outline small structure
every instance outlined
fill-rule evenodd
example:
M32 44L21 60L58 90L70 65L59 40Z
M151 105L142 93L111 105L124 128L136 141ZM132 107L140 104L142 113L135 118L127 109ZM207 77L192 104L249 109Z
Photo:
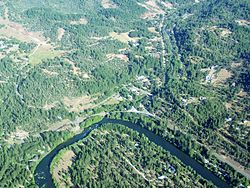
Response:
M163 180L167 178L167 177L163 175L158 177L159 180Z
M176 172L176 169L172 166L170 164L168 171L173 174L177 173Z

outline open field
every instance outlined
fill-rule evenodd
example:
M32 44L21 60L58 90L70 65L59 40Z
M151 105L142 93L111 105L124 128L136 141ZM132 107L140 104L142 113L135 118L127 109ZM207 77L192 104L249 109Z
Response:
M50 59L63 55L66 52L62 51L54 50L52 46L48 44L43 44L41 45L40 45L35 49L34 50L29 56L29 60L30 64L34 65L38 65L36 64L42 63L43 60Z
M18 23L8 20L5 15L5 18L0 18L0 24L4 25L5 26L0 29L0 37L1 35L8 38L14 38L23 42L29 43L33 43L37 45L29 55L29 62L33 65L40 64L43 60L56 57L61 55L64 53L61 51L54 50L55 47L48 41L50 40L45 39L42 33L40 32L34 32L28 31L25 27ZM62 29L61 29L57 32L59 32L58 36L58 40L62 40L60 39L62 38L64 33Z
M141 38L135 37L131 37L129 36L129 32L120 33L112 32L108 34L110 35L109 36L113 39L117 40L124 43L132 42L136 42Z
M41 159L54 148L80 132L84 128L106 116L142 124L149 130L170 142L231 186L246 188L250 183L242 172L250 170L249 135L250 130L249 101L250 81L249 46L249 4L247 0L188 0L59 0L4 0L0 1L0 177L0 187L36 187L34 179L35 168ZM69 186L97 187L101 184L105 187L213 187L183 165L178 160L159 150L141 136L137 137L134 133L112 125L109 129L102 129L95 132L88 138L88 142L80 141L75 148L67 148L75 154L67 153L70 157L64 156L55 173L57 180L61 182L60 187ZM104 181L109 179L113 182Z

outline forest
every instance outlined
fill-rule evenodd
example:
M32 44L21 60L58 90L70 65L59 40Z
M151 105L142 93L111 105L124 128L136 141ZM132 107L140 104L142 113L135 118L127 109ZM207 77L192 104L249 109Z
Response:
M204 1L182 0L67 0L19 0L7 0L0 3L0 187L36 187L34 179L34 170L39 163L51 150L104 117L108 117L127 120L134 122L163 137L225 181L234 187L248 187L250 174L249 78L250 42L250 2L246 0L210 0ZM149 186L190 187L214 186L168 153L126 128L110 125L94 132L91 136L60 152L55 159L55 165L66 151L72 150L75 157L67 171L62 174L67 184L68 177L73 185L97 187L102 183L107 187L120 185L124 187L143 185ZM142 170L148 169L144 178L129 163ZM176 169L176 173L167 172L171 165ZM116 160L110 168L111 156ZM140 142L140 147L135 147L136 142ZM155 180L146 182L145 178ZM121 177L126 177L124 182ZM163 162L168 161L167 166Z

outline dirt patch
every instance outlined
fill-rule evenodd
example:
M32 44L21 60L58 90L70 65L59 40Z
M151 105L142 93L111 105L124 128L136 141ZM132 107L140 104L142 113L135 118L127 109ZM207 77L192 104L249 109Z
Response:
M208 31L216 32L220 34L218 35L222 37L227 37L232 33L229 29L225 28L221 28L216 26L211 26L213 27L208 27Z
M73 74L78 75L80 72L80 68L76 67L75 63L68 59L65 59L67 62L68 63L72 66L72 70Z
M67 131L65 130L70 131L76 133L77 133L81 130L80 129L79 123L83 121L85 119L83 118L78 118L78 119L74 121L70 121L69 119L65 119L58 122L54 123L48 126L50 127L45 131Z
M5 140L7 143L12 144L19 144L23 143L25 139L29 137L29 132L19 129L18 129L14 132L10 133L7 140Z
M73 25L86 25L88 22L86 18L80 18L79 20L75 21L70 21L70 24Z
M216 84L223 83L229 78L232 76L231 72L229 72L229 71L225 69L221 69L217 74L215 78L215 79L212 80L212 82Z
M58 34L57 40L58 39L60 41L61 41L65 33L65 30L63 28L59 28L57 32Z
M155 27L149 27L148 30L149 32L154 33L159 33L157 32Z
M220 160L226 163L232 167L236 170L241 173L245 176L250 180L250 170L248 169L247 169L239 163L232 159L231 157L223 155L224 154L218 153L220 154L215 154L216 157Z
M98 98L93 98L90 96L84 95L86 96L82 96L73 98L64 97L63 102L63 104L67 107L69 111L74 112L78 112L88 109L93 108L95 105L92 103Z
M138 76L137 79L138 83L139 81L140 83L143 87L148 87L152 84L151 83L148 77L144 76Z
M198 104L199 102L199 98L195 97L191 97L187 99L182 98L182 101L184 105L192 104L195 103L193 104Z
M28 32L26 28L24 28L21 24L14 22L10 21L5 15L5 18L1 18L0 16L0 24L4 25L4 27L0 29L0 35L6 36L6 37L10 38L12 37L17 39L23 42L31 43L32 42L37 43L43 41L43 42L46 41L41 32Z
M128 56L123 54L108 54L105 56L109 59L107 60L110 61L114 59L117 59L122 60L126 62L130 61L129 60Z
M123 52L129 49L126 48L123 48L118 50L119 52Z
M72 73L75 75L77 75L84 79L89 79L90 77L87 73L80 70L80 68L76 67L76 64L70 60L69 59L65 59L67 63L69 63L72 67Z
M6 58L6 53L4 52L0 52L0 59L4 58L5 56Z
M64 131L66 126L67 128L67 124L68 125L72 122L68 119L64 119L64 120L54 123L48 126L50 127L45 131L59 131L63 129Z
M64 174L68 174L69 167L72 165L73 161L76 156L74 152L71 150L67 150L61 157L61 158L58 162L54 167L53 172L53 176L58 184L59 184L59 187L66 187L68 184L70 187L74 185L73 184L71 181L70 176L65 181L65 178L61 175Z
M189 14L187 13L182 16L182 17L184 20L194 15L195 14Z
M55 107L56 107L56 106L58 102L56 102L49 104L46 102L46 104L42 107L43 109L48 111L49 110Z
M239 24L241 26L250 26L250 22L246 20L236 20L235 22Z
M242 90L236 95L239 97L243 97L247 96L247 92L245 92Z
M118 97L117 94L113 94L113 95L99 102L96 102L97 98L98 100L98 95L96 95L92 97L87 95L73 98L64 97L63 101L62 101L63 103L70 112L80 112L87 109L92 109L102 105L111 105L114 101L118 102L118 101L122 100L121 97ZM98 114L101 115L101 113Z
M93 36L94 37L90 37L90 39L97 41L105 40L110 38L111 36L95 37Z
M153 46L145 46L145 49L151 52L155 51L157 49Z
M0 17L0 24L4 25L4 27L0 29L0 35L4 36L8 38L15 38L23 42L30 43L34 43L38 45L34 48L34 49L29 56L29 60L31 64L37 64L41 62L45 59L48 58L53 58L62 54L62 53L63 52L54 50L54 48L50 42L49 44L49 40L46 40L41 32L30 32L20 24L9 20L10 19L6 18L5 19Z
M246 126L250 127L250 121L246 120L240 124Z
M113 2L110 0L102 0L101 3L103 8L107 9L112 8L117 8L117 5Z
M231 65L232 68L236 68L241 66L242 64L242 62L233 62Z
M220 36L223 37L228 37L232 32L228 29L224 29L224 27L221 31Z
M165 6L169 7L170 6L166 3L162 4L162 2L157 0L149 0L144 3L139 3L137 4L143 7L148 10L142 15L141 16L142 19L154 19L157 15L162 14L163 14L166 12L159 7L160 2L163 6L167 7Z
M152 96L152 94L145 90L139 88L132 85L133 86L129 86L128 90L133 93L137 95L138 96L146 95L151 96Z
M110 37L114 39L124 43L132 42L136 42L141 38L135 37L131 37L129 36L129 32L119 33L114 32L110 32L109 35Z
M154 11L160 14L164 14L165 12L160 8L158 4L160 2L156 0L149 0L144 3L146 4L144 4L146 9Z
M56 72L50 71L46 69L42 69L42 72L48 76L55 76L60 75Z
M164 7L168 9L172 9L173 8L173 4L169 2L165 2L161 1L161 3Z
M227 109L232 109L233 105L232 103L225 103L226 110Z
M152 42L160 42L161 40L161 38L159 37L153 37L155 38L150 38L149 41Z

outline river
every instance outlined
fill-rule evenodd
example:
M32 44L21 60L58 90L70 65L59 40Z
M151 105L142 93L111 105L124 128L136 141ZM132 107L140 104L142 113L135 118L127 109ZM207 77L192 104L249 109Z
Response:
M43 158L38 165L35 170L35 182L38 187L51 188L55 188L50 171L50 166L53 159L58 153L59 151L88 136L91 131L99 127L108 123L115 124L119 124L127 127L139 133L144 135L151 141L168 151L179 159L186 165L191 167L201 176L211 182L218 187L225 188L231 187L228 184L215 175L196 161L167 141L163 138L140 126L130 122L126 121L106 118L103 119L103 120L93 125L79 134L71 138L63 143L59 145Z

